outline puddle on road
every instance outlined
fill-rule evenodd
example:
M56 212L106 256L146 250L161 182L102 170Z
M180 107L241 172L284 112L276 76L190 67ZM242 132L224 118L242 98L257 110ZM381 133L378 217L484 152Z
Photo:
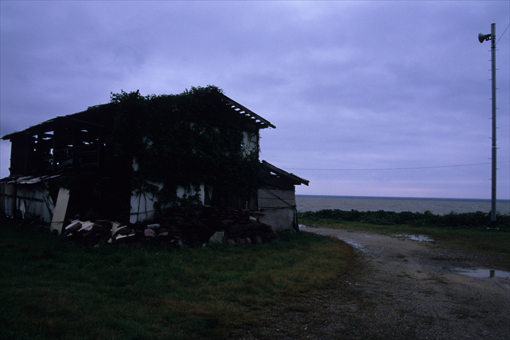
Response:
M489 278L494 277L510 279L510 272L497 270L485 269L472 269L458 268L454 268L451 270L460 274L475 278Z
M400 234L395 236L402 238L408 240L406 239L422 242L433 242L434 240L424 235L414 235L404 234Z

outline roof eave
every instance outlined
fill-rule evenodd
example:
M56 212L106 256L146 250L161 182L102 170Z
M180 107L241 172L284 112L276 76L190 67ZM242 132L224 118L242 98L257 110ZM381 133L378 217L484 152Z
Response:
M275 129L276 127L267 120L235 101L223 94L220 94L222 98L226 101L226 105L230 105L231 108L236 111L240 114L242 114L247 117L252 119L257 126L258 124L261 129L270 127Z
M309 185L309 180L304 179L277 167L271 164L264 160L262 160L261 164L266 167L273 172L277 173L279 175L284 176L290 179L296 183L298 185L303 184L307 186Z

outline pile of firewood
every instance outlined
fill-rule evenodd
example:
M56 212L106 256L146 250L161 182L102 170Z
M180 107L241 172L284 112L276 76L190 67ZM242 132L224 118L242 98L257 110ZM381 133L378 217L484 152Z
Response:
M223 209L212 207L202 207L198 209L193 209L183 212L169 212L163 216L152 219L143 223L131 224L123 224L106 220L85 221L73 220L63 230L62 235L65 239L77 243L94 245L105 244L125 244L167 246L181 246L185 244L191 246L198 246L207 243L214 234L214 239L234 245L239 244L260 244L272 240L275 236L271 226L260 222L251 216L248 210L236 209Z

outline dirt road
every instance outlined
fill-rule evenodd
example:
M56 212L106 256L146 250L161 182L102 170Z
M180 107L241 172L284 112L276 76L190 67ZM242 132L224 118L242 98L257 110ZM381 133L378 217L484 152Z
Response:
M356 292L356 298L336 300L332 296L327 307L331 316L325 324L310 325L310 327L323 327L310 333L310 338L331 339L349 338L380 339L510 339L510 279L506 278L507 273L496 270L495 277L489 277L491 256L446 249L431 242L414 240L401 236L386 236L373 233L323 228L301 228L306 231L338 238L349 243L362 252L368 268L346 284ZM486 277L476 278L459 273L458 268L470 269L487 268ZM311 330L307 327L302 334L304 338Z

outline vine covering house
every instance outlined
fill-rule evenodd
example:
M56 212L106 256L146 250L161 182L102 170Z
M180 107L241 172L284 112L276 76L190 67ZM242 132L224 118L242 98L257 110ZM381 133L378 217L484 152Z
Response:
M191 88L178 95L143 96L138 92L112 94L109 104L93 106L82 112L56 117L21 131L5 135L2 139L11 141L11 157L10 176L1 180L0 209L8 216L34 217L46 222L60 223L62 219L88 215L129 223L141 222L170 209L194 205L249 209L252 215L278 229L297 228L294 186L309 182L259 159L260 130L275 127L268 121L225 95L215 86Z

